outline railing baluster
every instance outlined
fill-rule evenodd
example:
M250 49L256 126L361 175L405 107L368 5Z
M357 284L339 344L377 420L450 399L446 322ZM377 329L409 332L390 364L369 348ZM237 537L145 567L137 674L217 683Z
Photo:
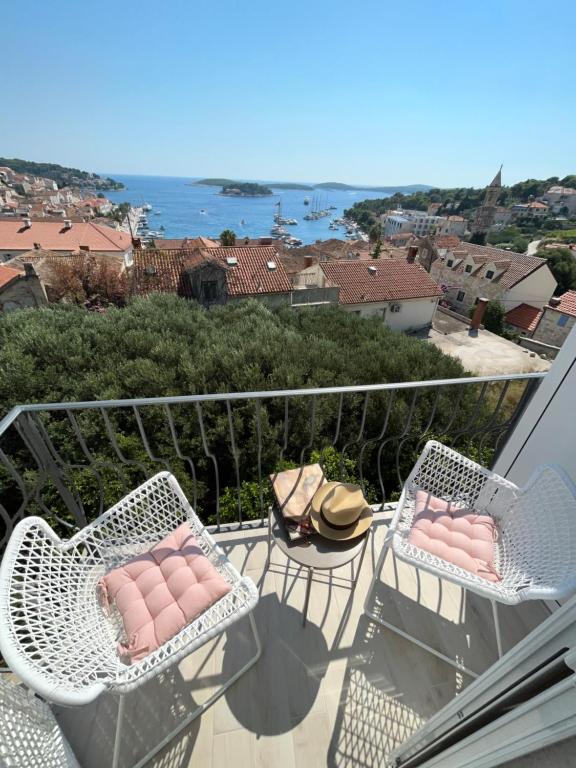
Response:
M235 438L232 413L230 401L226 401L230 437L231 451L233 457L235 469L237 493L238 505L238 514L239 526L242 527L242 513L241 490L240 476L239 459L239 451L237 448Z
M150 447L146 432L142 420L138 406L134 406L132 410L133 410L135 416L142 442L147 454L152 462L162 464L168 472L172 473L172 469L169 463L165 460L155 456Z
M207 458L211 459L214 467L216 489L215 487L216 521L217 529L220 530L220 484L218 463L216 457L210 450L207 441L205 430L202 407L200 402L196 402L196 408L200 431L204 451Z
M197 508L197 481L195 465L193 461L189 456L182 453L176 431L170 405L164 403L164 408L167 418L172 441L178 458L187 463L191 471L193 486L193 503L192 505L195 511Z
M107 434L111 444L116 454L122 463L126 465L135 466L140 470L146 479L150 479L151 475L147 467L139 461L128 459L125 457L117 442L114 430L111 423L106 409L102 406L99 410L105 425Z
M261 524L263 527L265 517L262 478L262 440L261 417L261 401L258 397L255 401L255 417L257 441L257 470L258 478L259 500L261 515Z
M5 525L5 529L4 534L0 543L2 549L6 544L11 535L14 524L18 522L23 518L30 499L26 486L24 481L10 459L6 455L0 448L0 461L6 469L9 475L14 481L18 487L22 495L22 501L14 515L9 515L4 506L0 504L0 515Z

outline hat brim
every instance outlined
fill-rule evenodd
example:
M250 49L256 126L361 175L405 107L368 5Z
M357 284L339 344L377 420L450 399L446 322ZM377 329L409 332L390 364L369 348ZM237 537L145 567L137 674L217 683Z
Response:
M368 505L363 509L358 519L349 527L341 529L337 529L329 526L324 520L321 515L322 504L325 498L335 485L340 483L328 482L319 489L315 494L312 500L310 508L310 517L313 528L321 535L326 538L339 541L345 541L354 539L362 535L370 528L373 518L373 511Z

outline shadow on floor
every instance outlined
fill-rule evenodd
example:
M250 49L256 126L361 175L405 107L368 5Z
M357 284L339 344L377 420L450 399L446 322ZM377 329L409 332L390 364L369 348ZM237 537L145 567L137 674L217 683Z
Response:
M154 747L188 715L199 704L195 698L197 681L187 681L177 665L133 692L127 695L121 749L121 766L132 766ZM56 716L83 768L101 768L112 764L112 759L118 707L118 699L108 694L104 694L91 704L81 707L70 708L54 707ZM194 721L165 748L150 765L156 768L178 768L189 763L200 726L200 719Z

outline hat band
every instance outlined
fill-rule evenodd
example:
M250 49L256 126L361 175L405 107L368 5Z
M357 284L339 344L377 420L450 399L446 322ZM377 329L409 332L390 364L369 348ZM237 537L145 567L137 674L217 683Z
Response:
M357 518L350 523L349 524L341 525L333 523L327 519L321 509L320 512L320 516L325 524L330 528L337 530L346 530L350 528L355 525L358 521L360 517L361 513L359 514Z

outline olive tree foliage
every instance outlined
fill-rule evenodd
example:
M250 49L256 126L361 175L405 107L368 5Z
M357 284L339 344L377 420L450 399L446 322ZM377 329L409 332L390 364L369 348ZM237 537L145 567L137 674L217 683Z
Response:
M207 309L175 296L158 295L134 300L124 309L109 308L105 314L90 313L70 305L15 312L0 316L0 402L4 410L18 403L81 401L326 387L462 377L465 373L460 363L427 343L387 329L379 319L363 319L338 308L272 311L253 299ZM310 396L223 400L218 402L142 406L137 412L131 407L116 407L103 414L99 408L39 413L37 428L48 434L64 482L81 504L89 520L155 472L170 468L175 473L193 503L205 520L217 520L221 501L229 517L236 501L240 517L266 514L268 475L285 466L297 466L319 455L330 461L330 476L355 477L378 499L395 494L430 433L453 435L453 443L479 435L485 412L477 385L449 386L424 389ZM31 487L40 482L42 487L26 511L36 511L70 521L55 485L40 473L19 433L12 427L0 443ZM0 467L0 500L12 514L23 501L23 492Z

